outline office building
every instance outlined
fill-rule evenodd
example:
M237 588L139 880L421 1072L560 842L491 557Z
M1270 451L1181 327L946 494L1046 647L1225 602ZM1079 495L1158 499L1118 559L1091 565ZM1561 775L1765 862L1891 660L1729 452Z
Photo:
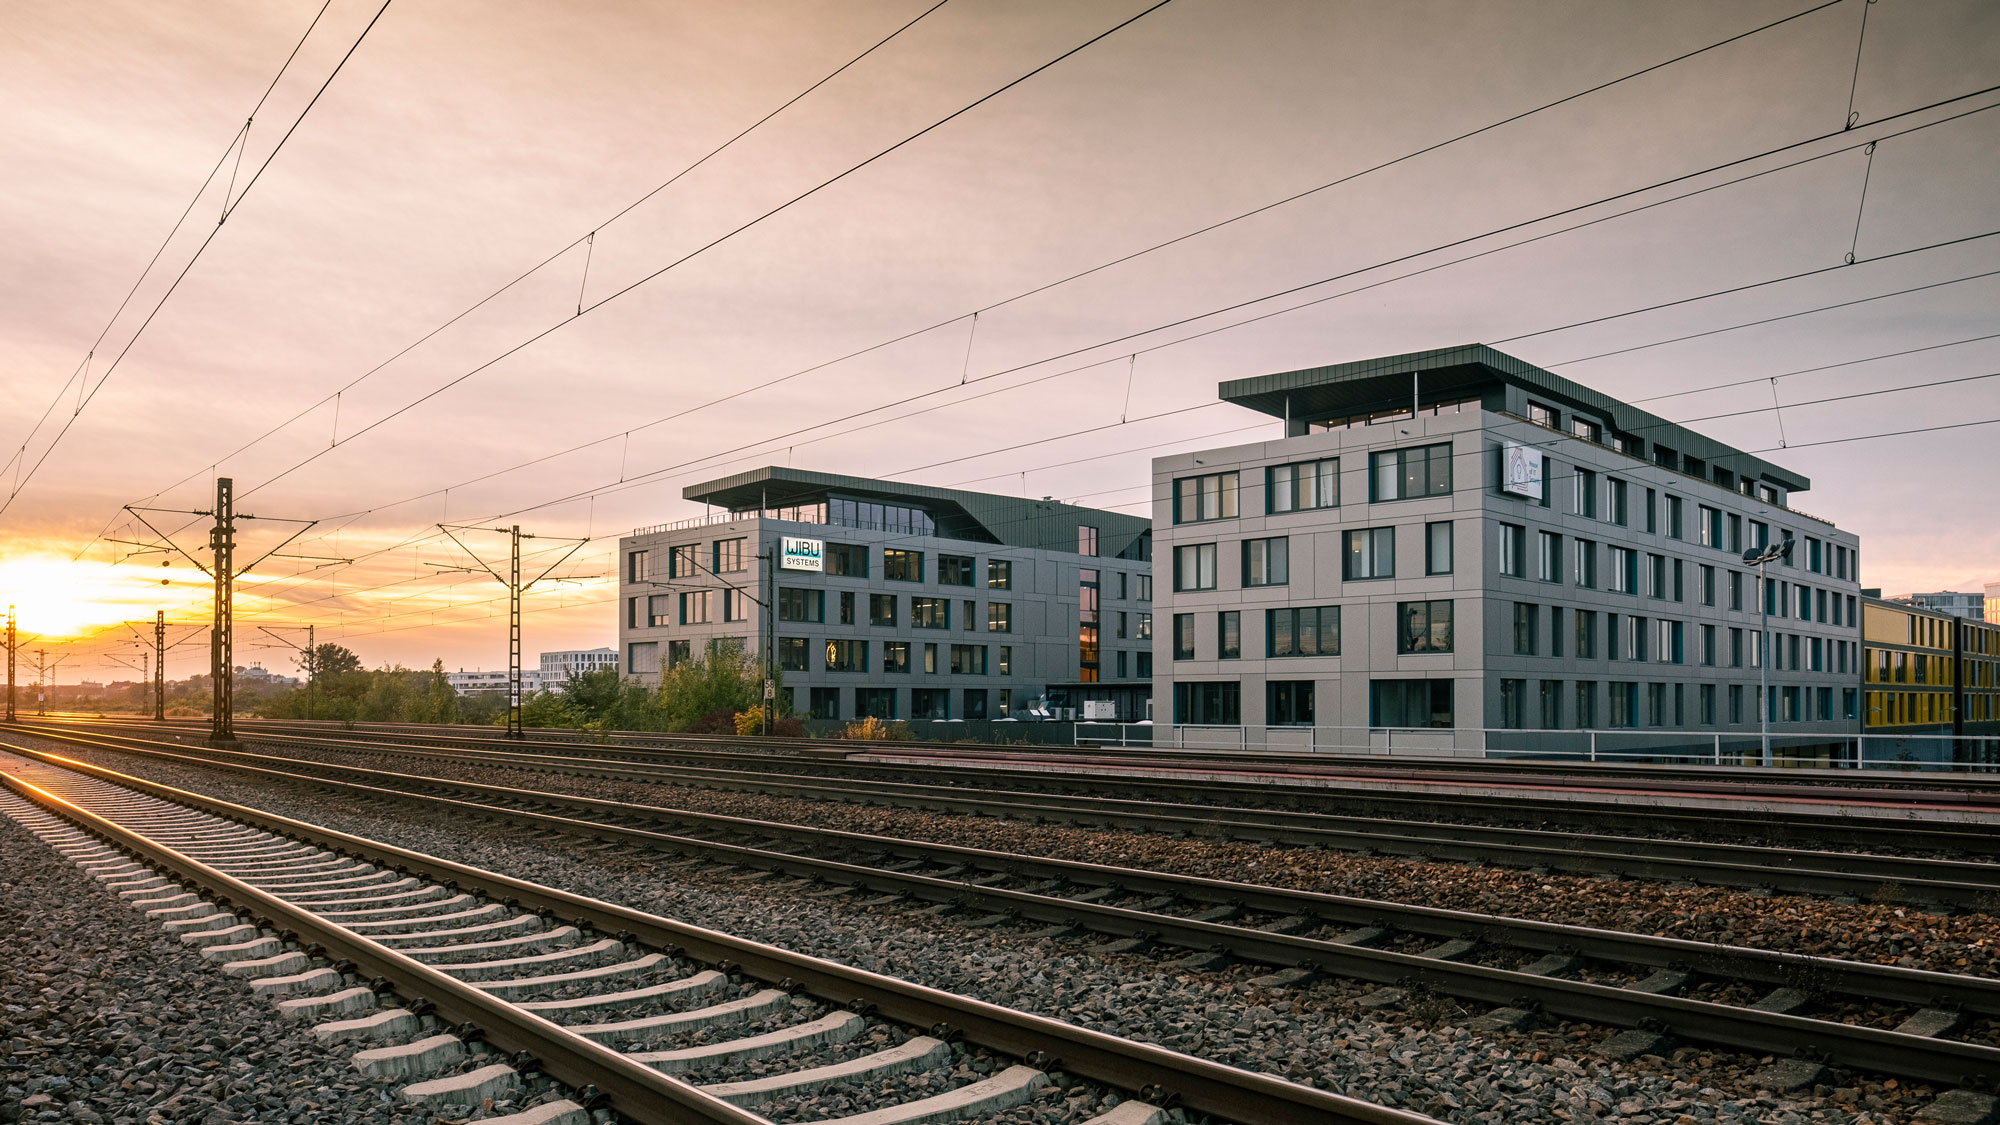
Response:
M1485 346L1472 345L1223 382L1220 398L1282 420L1272 439L1154 459L1154 512L1160 564L1155 670L1164 741L1456 750L1584 745L1582 738L1508 737L1505 732L1603 730L1656 736L1693 731L1758 733L1761 605L1770 615L1768 719L1790 748L1806 756L1838 754L1836 735L1858 731L1858 539L1791 505L1810 482L1795 473ZM1768 565L1765 586L1743 552L1792 539L1791 556Z
M1903 756L1916 761L2000 763L2000 669L2000 626L1946 611L1864 596L1862 603L1863 734L1871 735L1953 735L1954 741L1915 738L1885 746L1866 747L1871 762Z
M661 670L714 650L756 653L769 630L791 712L818 719L992 719L1067 715L1133 720L1146 718L1152 676L1150 526L1146 518L1052 502L768 466L686 488L684 497L721 510L702 517L639 529L621 540L620 643L627 677L656 684Z
M541 682L550 686L566 681L571 674L581 675L609 667L616 667L619 663L617 649L610 647L600 647L586 650L565 650L539 653L539 670Z
M1900 595L1886 600L1936 612L1976 620L1985 620L1986 598L1984 594L1946 591Z

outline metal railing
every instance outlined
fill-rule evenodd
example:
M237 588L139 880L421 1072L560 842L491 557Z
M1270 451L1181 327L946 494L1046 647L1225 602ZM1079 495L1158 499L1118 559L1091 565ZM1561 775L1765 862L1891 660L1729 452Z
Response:
M1074 724L1074 746L1156 747L1161 749L1331 755L1693 764L1748 766L1761 765L1762 745L1757 731L1665 731L1628 728L1598 729L1531 729L1415 727L1161 725L1088 721ZM2000 735L1812 733L1773 733L1770 738L1774 768L1807 767L2000 772Z

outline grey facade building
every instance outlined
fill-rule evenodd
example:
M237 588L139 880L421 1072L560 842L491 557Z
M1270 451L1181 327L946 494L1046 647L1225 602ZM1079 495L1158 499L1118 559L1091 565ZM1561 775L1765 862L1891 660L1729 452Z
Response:
M684 495L722 512L636 531L621 540L620 650L626 677L656 683L661 669L719 648L755 653L771 634L790 712L819 719L996 719L1019 716L1037 703L1128 720L1146 718L1152 669L1150 523L1142 517L1051 502L768 466L686 488Z
M1771 729L1790 745L1858 731L1858 539L1789 505L1806 478L1482 345L1472 345L1224 382L1221 398L1283 419L1283 437L1154 459L1152 481L1160 581L1155 670L1162 741L1477 750L1510 745L1504 731L1757 732L1760 601L1770 612ZM1794 538L1792 558L1768 565L1768 587L1740 560L1747 547Z
M1918 608L1974 620L1985 620L1986 596L1981 592L1962 592L1943 591L1901 595L1888 599Z

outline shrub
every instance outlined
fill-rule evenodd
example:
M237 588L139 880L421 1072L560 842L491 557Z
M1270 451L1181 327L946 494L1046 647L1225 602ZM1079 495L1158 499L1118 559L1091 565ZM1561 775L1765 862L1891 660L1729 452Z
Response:
M870 716L864 719L848 723L845 728L843 737L854 740L873 741L886 741L889 737L889 725L876 717Z
M735 733L740 736L753 736L761 733L765 717L764 709L761 705L736 713L734 717Z

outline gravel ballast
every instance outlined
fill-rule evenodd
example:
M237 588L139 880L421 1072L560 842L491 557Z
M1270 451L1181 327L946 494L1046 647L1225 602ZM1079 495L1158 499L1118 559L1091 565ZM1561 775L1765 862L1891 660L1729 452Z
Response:
M328 793L262 786L227 773L66 746L60 751L114 768L643 909L1072 1022L1456 1121L1607 1120L1683 1125L1712 1121L1869 1123L1908 1120L1936 1091L1836 1073L1836 1082L1784 1097L1758 1088L1752 1076L1767 1060L1684 1048L1670 1057L1612 1063L1592 1053L1613 1029L1561 1023L1521 1032L1472 1032L1461 1025L1467 1016L1447 999L1418 997L1404 1012L1363 1012L1353 1004L1358 987L1340 982L1283 990L1249 985L1255 967L1191 973L1139 956L1104 956L1087 951L1095 939L1032 939L1019 929L978 930L895 906L870 911L834 900L806 900L752 886L698 885L657 869L650 858L625 858L561 838L511 839L478 819L413 803L367 805ZM1175 852L1190 842L1090 833L1117 839L1130 851L1141 842ZM1270 859L1348 857L1252 848ZM1462 878L1465 868L1395 863L1399 873L1432 866ZM1740 895L1754 912L1768 912L1776 901ZM834 808L826 813L872 817L880 811ZM1605 895L1608 885L1580 879L1583 889ZM1069 830L1028 829L1047 840ZM1620 896L1644 884L1614 884ZM972 820L979 829L1016 827Z

